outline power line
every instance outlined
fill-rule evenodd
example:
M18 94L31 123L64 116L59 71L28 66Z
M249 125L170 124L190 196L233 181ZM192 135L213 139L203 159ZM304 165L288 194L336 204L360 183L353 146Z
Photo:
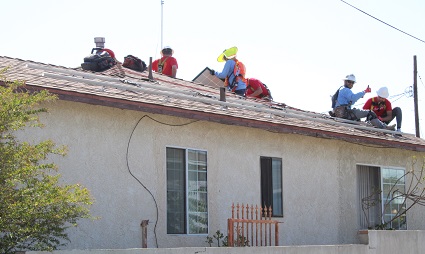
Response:
M394 102L398 100L403 97L404 94L401 94L401 96L400 94L398 98L392 100L392 102Z
M393 95L389 96L390 97L387 99L392 99L396 97L403 96L403 95L407 97L411 97L413 96L412 93L412 87L407 87L403 93Z
M418 75L419 79L424 87L425 89L425 86L420 75L419 76L419 72Z
M398 100L404 96L408 98L413 96L413 93L411 85L410 87L407 87L403 93L393 95L389 96L388 100L389 99L391 99L391 102L394 102ZM359 102L351 106L355 107L358 107L364 104L363 102Z
M342 0L341 1L350 6L367 15L385 24L390 27L399 31L403 33L420 41L424 43L425 43L425 41L418 38L399 29L379 19L367 13L352 5Z

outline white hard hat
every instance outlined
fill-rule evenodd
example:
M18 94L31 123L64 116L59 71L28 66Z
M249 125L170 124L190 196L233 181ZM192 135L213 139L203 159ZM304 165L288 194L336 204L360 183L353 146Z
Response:
M377 90L377 95L380 97L384 98L388 98L389 94L388 89L387 87L381 87L381 88Z
M356 79L354 75L353 74L349 74L349 76L348 74L344 80L346 80L353 81L355 84L356 80Z

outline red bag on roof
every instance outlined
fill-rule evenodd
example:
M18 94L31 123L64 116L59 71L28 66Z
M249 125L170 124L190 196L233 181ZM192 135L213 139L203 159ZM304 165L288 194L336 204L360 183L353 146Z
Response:
M124 57L124 61L122 65L122 66L130 69L142 72L146 70L146 63L142 60L132 55L126 55L128 56Z

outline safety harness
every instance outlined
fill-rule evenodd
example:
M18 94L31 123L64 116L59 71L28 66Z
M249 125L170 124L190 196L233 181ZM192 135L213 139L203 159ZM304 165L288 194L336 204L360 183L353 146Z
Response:
M375 101L375 97L373 97L372 100L371 106L370 110L373 111L374 107L377 107L379 112L382 108L384 111L384 115L386 112L386 105L385 101L378 101L380 102Z
M163 69L165 62L166 64L166 62L168 58L167 56L163 61L159 60L158 65L158 72L162 74L164 67Z
M225 78L225 85L226 87L229 86L233 92L236 90L239 80L242 80L245 84L246 82L245 74L246 72L246 68L244 64L235 58L234 61L235 61L235 65L232 73ZM235 78L233 80L232 84L229 84L229 79L232 74L233 74Z

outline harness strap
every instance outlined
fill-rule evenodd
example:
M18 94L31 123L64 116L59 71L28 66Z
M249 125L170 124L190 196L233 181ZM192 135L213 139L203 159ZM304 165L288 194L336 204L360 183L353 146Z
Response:
M230 75L226 76L225 80L225 84L226 88L228 86L230 86L230 89L231 87L233 92L234 90L234 85L236 82L235 69L237 65L237 60L235 57L234 62L235 60L235 65L232 72L231 71ZM233 80L232 84L229 83L229 79L231 75L234 75L235 77Z
M158 69L161 74L162 74L163 70L163 67L169 57L168 55L161 63L161 59L159 60L158 65Z
M247 81L247 80L242 74L237 71L238 69L239 71L242 69L239 69L239 64L240 62L235 58L234 57L235 64L233 68L233 71L227 76L226 77L224 82L224 86L227 87L229 86L233 92L234 91L235 91L238 85L239 80L241 80L242 79L245 84ZM232 75L234 76L233 82L230 85L229 80Z
M374 106L377 106L378 108L378 112L380 109L382 105L382 109L384 110L385 113L386 111L386 105L385 100L383 103L382 101L378 102L375 101L375 97L373 97L372 100L371 106L370 110L373 111Z

